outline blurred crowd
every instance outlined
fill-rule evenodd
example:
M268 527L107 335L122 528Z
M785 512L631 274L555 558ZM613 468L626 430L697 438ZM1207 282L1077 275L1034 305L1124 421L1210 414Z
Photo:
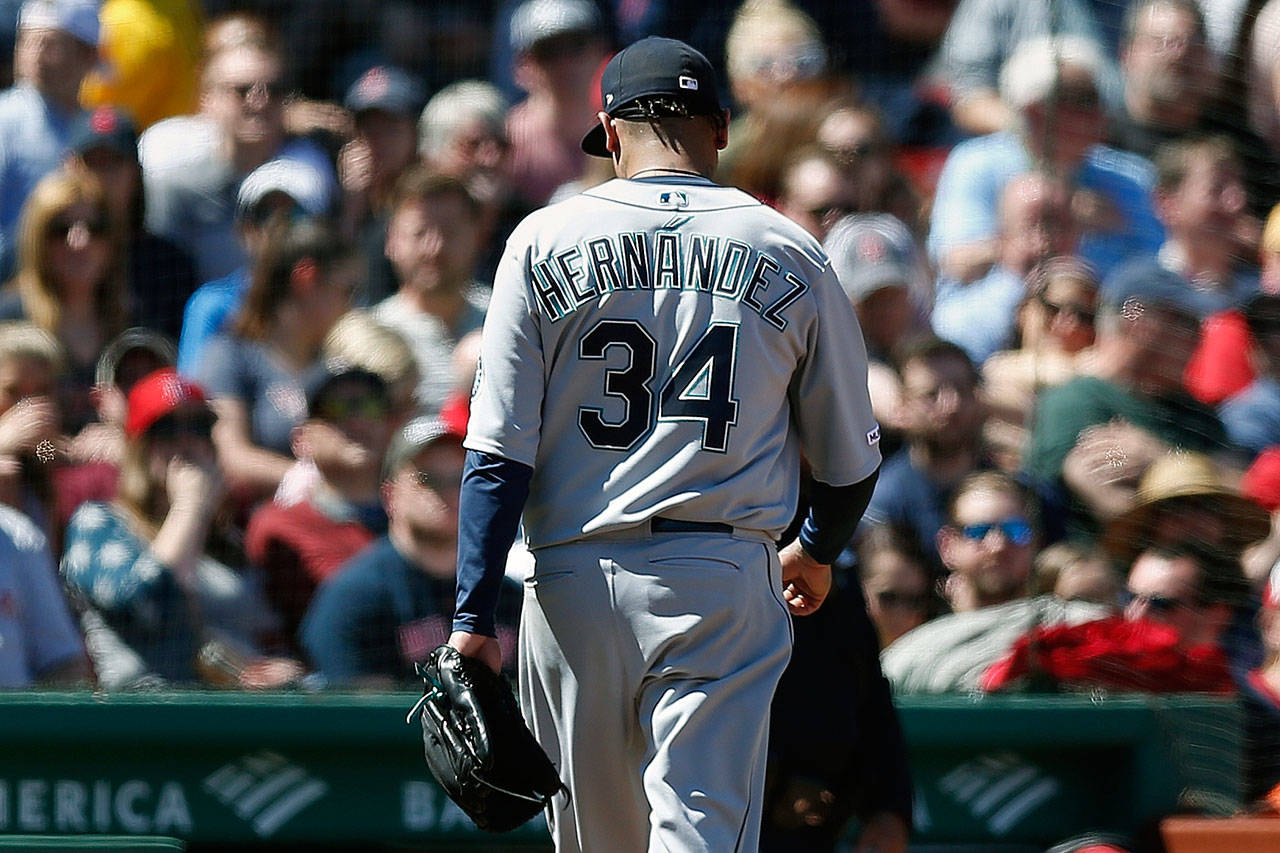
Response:
M396 686L413 677L409 664L448 636L463 438L488 290L510 229L529 211L613 177L578 145L599 109L598 73L614 49L650 33L687 39L721 68L734 115L718 178L780 209L821 241L861 322L885 460L870 510L841 560L848 595L866 604L896 693L1096 689L1238 693L1248 704L1251 800L1280 794L1280 282L1280 0L748 0L738 7L709 2L318 0L0 0L0 370L0 685ZM512 660L520 593L507 593L499 636Z

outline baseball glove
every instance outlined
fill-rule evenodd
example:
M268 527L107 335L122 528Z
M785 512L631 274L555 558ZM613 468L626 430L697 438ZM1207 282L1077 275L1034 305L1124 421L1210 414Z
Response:
M407 723L418 713L423 730L425 759L433 775L451 799L467 813L481 830L504 833L521 825L547 806L556 794L567 791L555 769L523 721L509 683L478 660L463 655L449 645L441 645L415 668L424 679L424 695L409 713Z

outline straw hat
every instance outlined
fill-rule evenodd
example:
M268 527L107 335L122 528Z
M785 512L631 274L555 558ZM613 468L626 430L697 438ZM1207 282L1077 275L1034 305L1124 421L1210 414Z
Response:
M1265 538L1270 533L1270 519L1266 510L1224 484L1212 460L1201 453L1177 451L1163 456L1151 464L1140 479L1134 506L1111 521L1105 529L1101 543L1106 551L1121 562L1129 564L1148 543L1152 527L1161 508L1177 498L1201 498L1217 512L1229 518L1224 545L1238 552L1251 543Z

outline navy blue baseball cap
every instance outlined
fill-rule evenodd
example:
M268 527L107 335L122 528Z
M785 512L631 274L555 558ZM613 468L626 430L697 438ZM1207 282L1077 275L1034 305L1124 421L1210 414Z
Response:
M134 124L123 112L113 106L101 106L79 116L74 123L69 134L68 151L81 155L96 149L106 149L134 160L138 158L137 149L138 134Z
M710 63L703 54L682 41L660 37L647 37L628 46L614 56L604 68L601 78L601 102L604 112L615 117L629 105L640 99L655 96L668 97L683 104L691 115L714 115L721 112L716 74ZM609 157L604 128L598 124L582 139L581 148L592 156Z
M378 65L369 69L349 88L344 100L345 107L355 114L371 110L379 110L396 115L408 116L416 118L426 100L424 86L417 78L405 71L394 66Z

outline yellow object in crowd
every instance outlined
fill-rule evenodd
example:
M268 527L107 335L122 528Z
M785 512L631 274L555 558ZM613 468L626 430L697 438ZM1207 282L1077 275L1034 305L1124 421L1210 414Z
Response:
M203 13L195 0L105 0L101 8L100 65L85 79L81 89L81 103L88 108L108 104L120 107L133 117L140 131L163 118L195 112L197 107L199 66L201 61Z

